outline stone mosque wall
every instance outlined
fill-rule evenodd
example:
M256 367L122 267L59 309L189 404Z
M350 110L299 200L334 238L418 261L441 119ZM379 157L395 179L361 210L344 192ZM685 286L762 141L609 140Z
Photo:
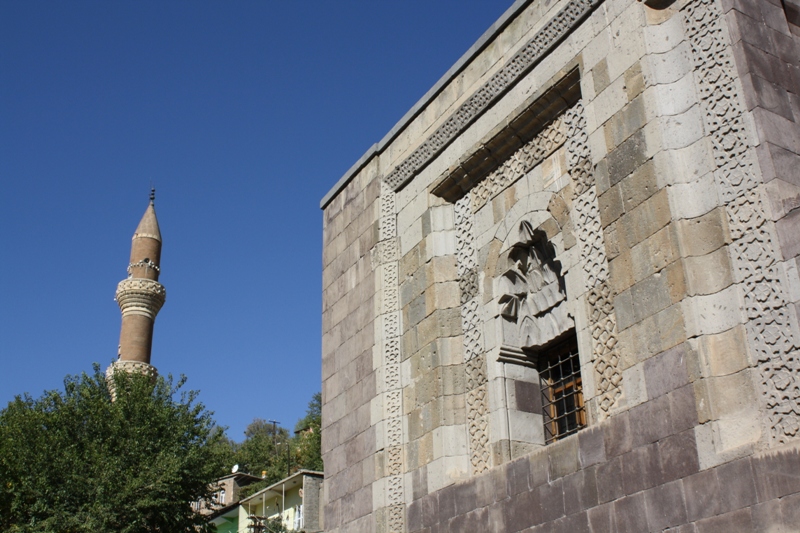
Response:
M322 438L325 467L324 522L328 532L609 531L800 531L800 277L800 0L521 0L515 3L384 139L363 156L323 200L324 238L323 259Z

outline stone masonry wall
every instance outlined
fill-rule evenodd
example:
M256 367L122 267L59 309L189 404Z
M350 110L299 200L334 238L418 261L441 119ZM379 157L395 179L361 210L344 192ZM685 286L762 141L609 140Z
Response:
M799 60L796 0L520 0L492 33L401 128L365 158L324 206L323 293L323 435L325 530L331 532L578 531L795 531L800 523L800 281L798 277L800 196ZM588 427L545 447L537 370L512 345L501 311L503 276L523 222L544 236L563 277L564 306L558 327L575 327Z
M376 376L373 368L375 279L373 275L370 253L377 239L375 210L377 206L379 183L366 172L354 180L330 203L323 215L323 268L322 439L322 451L325 468L323 491L325 527L333 531L342 524L369 522L372 511L372 483L374 476L375 429L370 420L370 403L376 394Z

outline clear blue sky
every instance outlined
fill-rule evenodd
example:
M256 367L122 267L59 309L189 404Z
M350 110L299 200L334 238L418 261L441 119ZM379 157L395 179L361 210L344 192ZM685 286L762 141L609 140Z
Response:
M321 198L372 144L378 141L510 5L512 0L366 1L137 2L53 2L3 1L0 10L0 276L0 406L24 391L37 396L47 389L61 388L64 375L91 371L93 361L105 367L115 358L121 317L113 297L117 282L125 277L132 234L145 209L151 179L157 188L156 206L164 241L161 282L167 287L168 299L156 322L152 363L163 373L182 374L233 439L241 440L244 427L255 418L276 419L289 428L301 417L312 394L320 390L321 298Z

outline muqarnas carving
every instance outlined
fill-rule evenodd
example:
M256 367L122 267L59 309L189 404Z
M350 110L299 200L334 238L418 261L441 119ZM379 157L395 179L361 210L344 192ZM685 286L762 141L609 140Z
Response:
M519 228L520 240L514 244L508 254L510 268L501 277L502 296L499 301L501 308L503 343L501 350L501 360L532 365L536 363L537 352L559 340L567 333L574 329L574 322L567 310L565 282L561 272L561 263L555 259L555 249L542 230L534 230L529 221L522 221Z

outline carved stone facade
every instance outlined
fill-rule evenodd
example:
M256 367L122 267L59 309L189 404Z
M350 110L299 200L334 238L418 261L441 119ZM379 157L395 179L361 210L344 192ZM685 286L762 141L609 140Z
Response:
M686 526L692 531L794 530L800 507L800 445L800 268L800 7L795 0L665 0L519 0L393 133L367 154L324 199L323 298L323 455L326 470L325 523L329 531L423 532L440 531L659 531Z

